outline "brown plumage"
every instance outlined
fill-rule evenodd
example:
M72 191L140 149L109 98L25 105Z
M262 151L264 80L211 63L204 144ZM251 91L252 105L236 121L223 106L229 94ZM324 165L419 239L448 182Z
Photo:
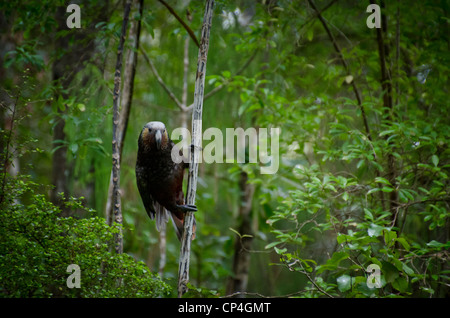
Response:
M170 214L175 226L178 239L181 240L184 227L184 214L188 211L195 211L198 209L193 205L186 205L184 202L184 195L182 190L184 171L188 164L182 163L175 163L172 159L171 154L174 144L170 139L164 124L162 122L154 121L146 124L142 130L138 140L138 150L136 166L136 175L137 185L145 208L147 213L151 219L156 219L156 226L159 231L166 223ZM195 218L194 220L194 234L195 232Z

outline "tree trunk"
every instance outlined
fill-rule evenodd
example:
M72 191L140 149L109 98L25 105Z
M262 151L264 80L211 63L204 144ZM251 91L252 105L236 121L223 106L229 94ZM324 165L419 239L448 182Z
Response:
M132 102L134 87L134 80L136 72L137 62L137 52L139 48L139 41L141 29L141 19L132 23L128 36L131 43L131 48L127 53L125 65L123 86L120 101L120 108L121 106L118 128L118 143L119 145L120 161L122 156L124 141L125 139ZM113 212L112 206L113 190L114 183L113 180L113 171L111 171L110 180L108 190L108 194L105 212L107 221L107 224L111 225ZM143 0L135 1L141 18L143 13Z
M57 101L60 95L63 99L68 99L71 84L76 75L84 68L85 62L91 58L95 50L95 43L94 38L96 33L94 26L96 22L107 20L109 12L109 1L105 0L98 3L102 7L97 7L98 13L96 19L92 22L90 26L70 31L66 24L67 13L64 5L57 8L55 19L58 24L57 31L69 31L65 36L55 36L54 49L56 58L53 63L52 74L53 81L59 84L60 91L57 90L53 100ZM50 198L53 203L60 206L63 216L68 216L70 212L60 201L59 193L69 194L69 174L70 168L67 161L67 146L61 146L61 141L65 141L66 137L65 130L65 121L64 116L67 111L58 109L56 118L57 122L53 130L53 134L54 148L60 147L53 152L52 165L52 182L54 186L50 194Z
M54 60L52 71L52 77L53 81L59 84L61 90L56 92L54 99L55 103L60 95L64 100L69 97L68 91L71 83L77 73L84 67L83 62L89 59L94 49L94 41L89 41L87 45L72 45L71 43L79 43L85 36L82 31L78 31L74 34L69 33L64 36L56 37L55 46L55 51L64 53ZM66 139L65 128L65 121L64 117L66 110L57 109L57 121L53 131L53 140L55 148L60 147L53 152L52 165L52 182L54 186L49 197L53 203L61 208L61 212L62 216L69 216L70 210L65 207L61 200L60 194L63 193L67 196L69 191L68 181L69 169L67 161L67 147L60 143ZM66 7L62 6L57 9L56 16L56 20L58 24L58 31L67 30L66 19Z
M248 184L248 174L243 170L240 175L239 187L240 191L240 199L239 216L240 224L237 231L238 231L239 235L236 239L234 246L233 270L234 276L229 278L227 289L227 294L236 294L237 297L243 297L242 293L247 290L248 277L250 265L250 260L251 256L250 252L254 234L254 230L252 224L252 204L255 188L254 184Z
M120 107L119 102L122 66L124 44L125 40L132 0L128 0L125 4L121 34L118 47L114 80L113 103L113 119L112 123L113 127L112 150L112 165L113 183L112 206L114 221L118 224L122 224L123 219L122 214L120 192L120 156L119 123L120 115L119 111ZM123 251L123 241L122 230L115 236L115 249L116 253L121 254Z
M388 68L389 50L388 44L384 39L387 34L387 21L384 13L385 9L384 1L380 1L381 13L381 28L376 28L378 49L381 77L380 79L382 90L384 111L385 119L392 121L393 119L392 115L393 111L393 93L390 68ZM395 186L397 174L396 167L396 161L393 153L396 149L391 149L387 155L387 180L389 181L393 188L389 195L389 204L393 222L395 223L398 204L398 193ZM384 139L388 141L389 135L385 135ZM374 1L369 1L374 5ZM396 226L396 224L391 225Z
M190 155L190 160L188 182L186 198L186 204L195 205L195 201L197 181L198 167L201 146L202 130L202 117L204 88L206 69L207 55L209 47L209 39L212 22L212 17L214 4L214 0L207 0L205 10L201 34L201 39L198 57L197 71L195 84L194 101L194 105L192 117L192 142L194 146ZM184 221L184 230L181 245L178 278L178 296L181 297L187 290L187 284L189 280L190 247L193 233L192 232L194 217L192 212L187 212Z

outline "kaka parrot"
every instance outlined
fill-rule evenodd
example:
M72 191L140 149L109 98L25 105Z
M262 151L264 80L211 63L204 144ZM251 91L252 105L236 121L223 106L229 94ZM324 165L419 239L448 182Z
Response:
M138 139L138 152L135 172L138 189L147 213L152 220L156 218L156 226L159 231L166 223L170 215L176 230L177 237L181 241L182 236L184 229L184 213L190 211L197 211L196 206L184 204L184 195L182 190L184 170L189 165L183 162L175 163L172 159L171 153L174 144L169 137L164 123L156 121L152 121L147 123L143 128ZM194 223L193 233L195 233L195 218Z

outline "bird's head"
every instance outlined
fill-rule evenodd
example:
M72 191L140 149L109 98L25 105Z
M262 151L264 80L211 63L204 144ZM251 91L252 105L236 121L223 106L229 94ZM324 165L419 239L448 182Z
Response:
M165 149L169 142L169 138L164 123L157 121L153 121L147 123L143 128L140 135L139 142L146 148L153 150L158 150Z

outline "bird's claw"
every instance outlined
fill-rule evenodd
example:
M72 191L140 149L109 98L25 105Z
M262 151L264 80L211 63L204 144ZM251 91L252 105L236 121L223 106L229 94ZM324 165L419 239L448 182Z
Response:
M187 204L183 205L178 205L178 209L179 207L184 213L189 212L193 212L197 211L197 207L194 205Z

